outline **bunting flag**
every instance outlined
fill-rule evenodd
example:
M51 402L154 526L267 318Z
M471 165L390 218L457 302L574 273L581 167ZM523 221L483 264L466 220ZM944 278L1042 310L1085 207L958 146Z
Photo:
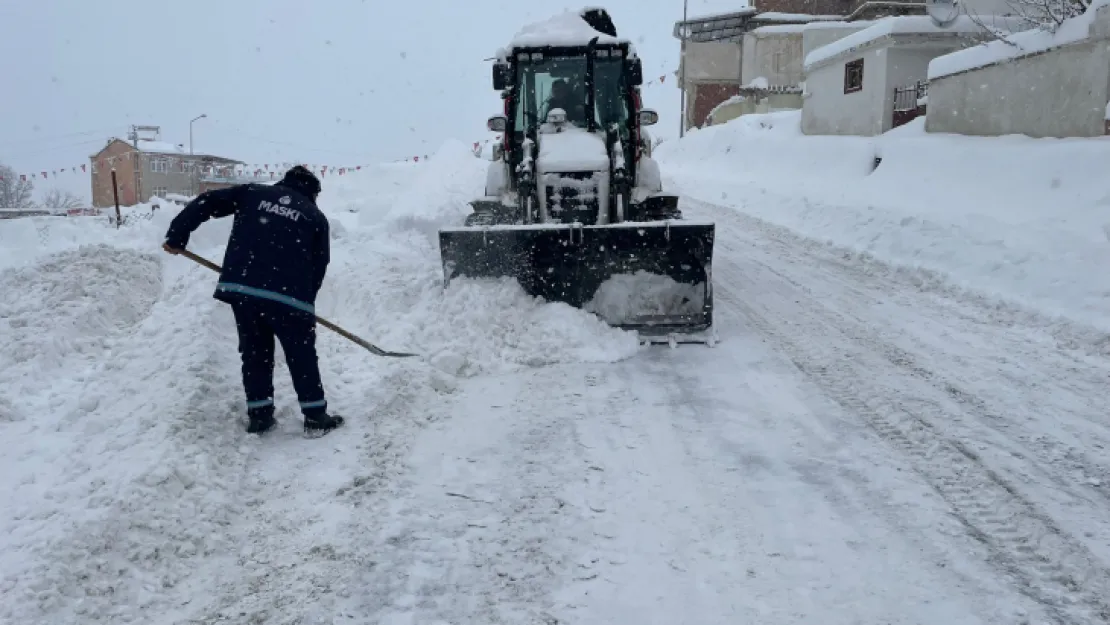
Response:
M292 162L276 162L266 163L194 167L195 159L184 157L146 153L151 161L158 163L159 173L194 173L204 176L213 176L249 180L272 180L280 177L287 170L297 164ZM20 181L34 180L40 176L43 180L66 174L85 174L96 173L98 166L116 170L117 165L130 162L135 152L128 152L121 155L96 159L91 170L88 163L44 170L34 173L18 174ZM374 166L370 164L347 165L325 164L303 164L307 169L325 178L329 171L339 177ZM500 134L492 139L486 139L471 142L475 154L480 155L482 147L492 142L497 143L502 140ZM405 162L420 163L429 160L429 156L425 154L396 159L391 162Z

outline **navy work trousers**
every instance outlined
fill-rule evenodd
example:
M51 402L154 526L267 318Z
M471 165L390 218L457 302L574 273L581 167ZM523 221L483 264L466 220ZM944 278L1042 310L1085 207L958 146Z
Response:
M316 326L314 318L275 302L246 302L232 303L239 339L239 349L242 359L242 375L249 417L262 418L274 415L273 378L275 362L275 337L280 341L299 401L302 413L306 418L326 414L327 405L319 371L315 344Z

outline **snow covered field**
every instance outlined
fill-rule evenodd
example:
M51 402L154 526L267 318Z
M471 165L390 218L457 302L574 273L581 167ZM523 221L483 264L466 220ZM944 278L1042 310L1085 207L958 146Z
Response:
M467 198L481 192L485 164L461 144L447 144L426 163L385 165L326 180L321 202L333 222L334 253L318 312L384 348L419 351L425 360L382 360L322 329L319 348L329 399L350 426L319 441L300 438L293 391L283 363L275 375L281 432L258 439L242 433L238 357L230 311L211 298L215 274L158 250L170 213L140 209L118 232L98 218L34 218L0 222L0 434L0 623L683 623L1093 624L1110 622L1110 446L1106 223L1110 189L1096 182L1104 141L1040 143L1048 154L1028 176L1029 142L956 144L907 129L876 141L795 137L780 113L699 132L656 153L691 217L716 220L715 293L721 342L717 348L646 348L582 311L530 301L512 284L457 283L442 291L435 228L461 221ZM202 225L190 246L218 263L229 222Z

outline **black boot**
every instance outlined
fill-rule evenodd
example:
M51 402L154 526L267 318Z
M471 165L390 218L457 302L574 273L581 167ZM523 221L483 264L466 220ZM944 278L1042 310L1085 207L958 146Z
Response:
M304 420L305 434L312 436L321 436L339 427L344 423L344 419L339 415L331 416L325 413L320 415L306 416Z
M261 416L250 416L247 432L253 434L262 434L270 430L277 423L275 418L271 415L263 415Z

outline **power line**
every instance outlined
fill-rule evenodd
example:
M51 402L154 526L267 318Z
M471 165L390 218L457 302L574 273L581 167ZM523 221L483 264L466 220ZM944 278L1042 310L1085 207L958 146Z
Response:
M104 135L108 132L115 130L120 130L124 126L114 125L110 127L106 127L94 130L70 133L59 135L14 141L0 143L0 147L48 142L56 140L96 134Z

